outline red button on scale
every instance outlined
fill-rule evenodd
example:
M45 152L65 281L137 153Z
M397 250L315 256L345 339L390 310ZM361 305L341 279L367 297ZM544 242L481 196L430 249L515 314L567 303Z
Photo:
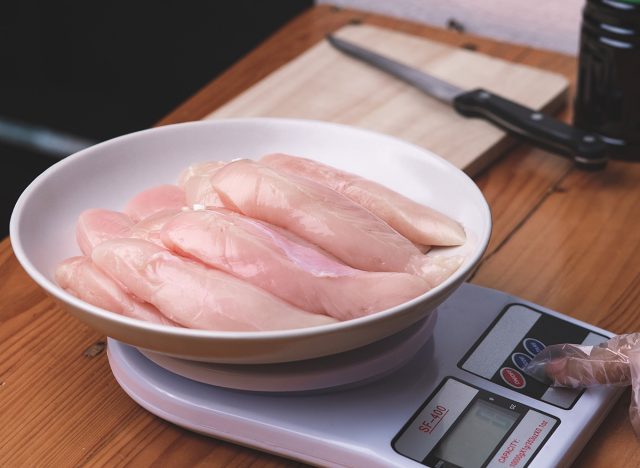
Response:
M509 367L505 367L500 370L500 375L505 382L512 387L517 389L521 389L526 386L526 382L524 376L517 370Z

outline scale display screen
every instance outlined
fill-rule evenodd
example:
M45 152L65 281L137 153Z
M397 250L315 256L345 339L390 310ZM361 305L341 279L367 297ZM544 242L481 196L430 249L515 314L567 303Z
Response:
M482 400L476 400L454 427L439 443L434 451L434 455L438 458L462 467L481 467L494 449L514 425L520 416L519 413L498 406L488 401Z
M445 380L414 414L392 441L392 447L398 453L425 465L439 468L526 467L560 422L557 418L500 395L495 394L450 377Z

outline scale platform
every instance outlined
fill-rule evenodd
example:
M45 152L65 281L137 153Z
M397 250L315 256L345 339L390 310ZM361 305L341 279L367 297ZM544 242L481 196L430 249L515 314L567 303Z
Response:
M463 467L542 467L570 465L622 393L621 387L603 387L580 390L550 388L523 374L522 369L536 353L551 343L597 344L612 336L609 332L501 292L465 283L429 318L400 333L369 346L330 357L291 363L246 366L196 363L152 353L109 339L108 354L113 374L124 390L139 404L159 417L193 431L320 466L413 467L424 465L436 468Z

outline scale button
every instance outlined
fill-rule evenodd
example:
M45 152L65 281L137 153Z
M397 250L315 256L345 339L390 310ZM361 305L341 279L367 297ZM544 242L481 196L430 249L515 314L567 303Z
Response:
M524 370L527 365L531 362L532 358L526 354L519 352L515 352L517 353L512 354L512 360L513 362L519 369Z
M540 352L545 348L545 345L540 341L534 338L525 338L523 341L523 345L526 351L533 356L537 355Z
M526 382L524 376L517 370L509 367L505 367L500 370L500 375L503 380L509 385L514 388L518 389L522 389L526 386Z

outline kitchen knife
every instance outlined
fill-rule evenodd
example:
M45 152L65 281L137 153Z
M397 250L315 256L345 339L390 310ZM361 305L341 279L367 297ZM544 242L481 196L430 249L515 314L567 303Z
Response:
M606 154L607 148L606 144L598 135L581 130L542 113L480 88L469 91L379 54L329 34L327 39L331 45L340 51L401 79L429 95L453 106L458 113L466 117L479 117L509 132L517 135L543 148L573 159L577 166L584 169L601 169L605 167L607 160Z

